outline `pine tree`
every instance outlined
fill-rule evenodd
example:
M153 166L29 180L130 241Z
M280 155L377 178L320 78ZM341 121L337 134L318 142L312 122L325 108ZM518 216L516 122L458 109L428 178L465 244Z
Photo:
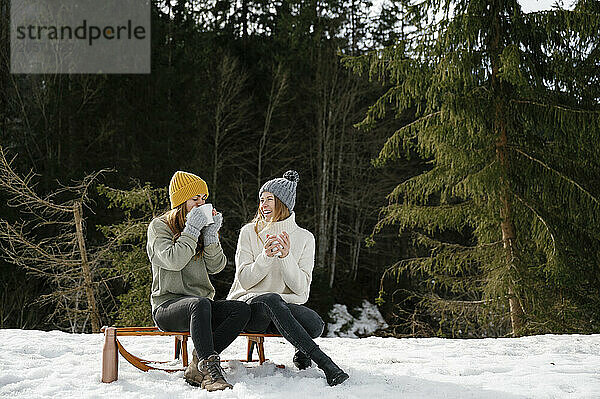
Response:
M398 41L403 40L405 28L403 16L408 0L388 0L382 3L380 12L377 20L377 24L374 28L373 35L374 40L377 45L391 46Z
M160 216L162 210L167 209L168 197L165 188L152 188L148 182L143 185L137 183L134 188L127 190L120 190L101 185L97 187L99 193L108 199L110 208L122 209L125 219L118 223L106 226L98 226L108 241L99 256L111 266L104 269L104 283L117 279L125 284L125 291L117 296L118 302L113 317L116 325L125 325L152 326L150 299L152 280L152 273L146 251L146 238L148 226L153 217Z
M597 228L600 217L600 190L597 177L600 170L600 113L598 85L600 12L599 1L579 1L573 11L556 8L550 11L523 13L517 1L468 1L426 0L410 7L406 19L416 28L401 42L364 56L345 60L356 71L391 84L391 88L370 109L360 126L371 127L392 106L398 113L415 110L416 119L393 133L382 149L375 163L416 155L428 163L428 171L401 182L393 191L374 232L390 224L398 225L401 233L410 231L415 239L416 257L399 260L389 271L422 276L426 308L459 317L467 307L475 312L480 323L491 314L494 324L510 318L511 334L551 331L598 331L600 327L600 235Z

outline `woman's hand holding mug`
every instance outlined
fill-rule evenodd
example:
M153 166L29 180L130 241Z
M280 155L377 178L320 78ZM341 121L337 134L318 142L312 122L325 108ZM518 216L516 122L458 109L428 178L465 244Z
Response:
M265 253L268 257L272 257L278 254L279 248L279 243L277 239L276 235L271 235L267 234L266 239L267 237L267 240L264 246Z
M281 258L285 258L289 253L290 249L290 239L288 233L284 231L278 236L278 240L280 244L280 253L279 257Z
M279 236L275 235L271 235L267 234L267 240L264 247L266 255L269 257L277 256L280 258L285 258L289 253L290 243L289 236L286 232L282 232Z
M202 230L204 241L205 246L219 242L218 232L222 225L223 221L223 217L221 213L216 210L217 209L212 208L212 215L213 223L205 226Z

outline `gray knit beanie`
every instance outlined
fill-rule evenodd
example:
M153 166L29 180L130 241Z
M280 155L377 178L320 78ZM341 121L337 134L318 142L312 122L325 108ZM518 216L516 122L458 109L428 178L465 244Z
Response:
M271 192L292 212L295 205L297 184L299 180L299 176L297 172L293 170L289 170L283 174L283 178L277 178L267 181L261 188L259 192L259 197L264 192Z

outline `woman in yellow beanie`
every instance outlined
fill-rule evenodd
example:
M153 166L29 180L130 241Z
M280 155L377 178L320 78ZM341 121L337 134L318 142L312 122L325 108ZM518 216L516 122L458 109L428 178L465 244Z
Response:
M250 309L246 303L234 300L213 300L215 290L208 277L223 270L227 261L219 242L218 233L223 221L222 214L212 209L212 219L199 207L204 205L209 194L207 185L201 178L191 173L179 171L173 175L169 187L171 210L151 221L148 228L147 253L152 264L153 277L151 299L153 320L162 331L189 331L194 345L192 360L183 375L188 383L212 391L232 388L223 375L219 355L243 330L250 317Z

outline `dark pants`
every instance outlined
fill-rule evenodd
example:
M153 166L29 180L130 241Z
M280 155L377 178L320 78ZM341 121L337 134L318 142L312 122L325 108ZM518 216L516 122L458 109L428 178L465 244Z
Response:
M312 340L322 334L324 327L324 323L320 316L313 310L305 306L301 305L286 303L279 294L271 293L267 293L254 298L250 303L251 317L246 327L246 332L267 333L279 333L300 351L306 354L312 353L319 346Z
M190 296L169 300L155 310L154 319L158 327L163 331L184 332L189 332L199 358L203 359L215 353L220 353L233 342L238 335L244 328L250 317L250 310L248 305L244 302L232 300L221 300L213 301L207 298Z

